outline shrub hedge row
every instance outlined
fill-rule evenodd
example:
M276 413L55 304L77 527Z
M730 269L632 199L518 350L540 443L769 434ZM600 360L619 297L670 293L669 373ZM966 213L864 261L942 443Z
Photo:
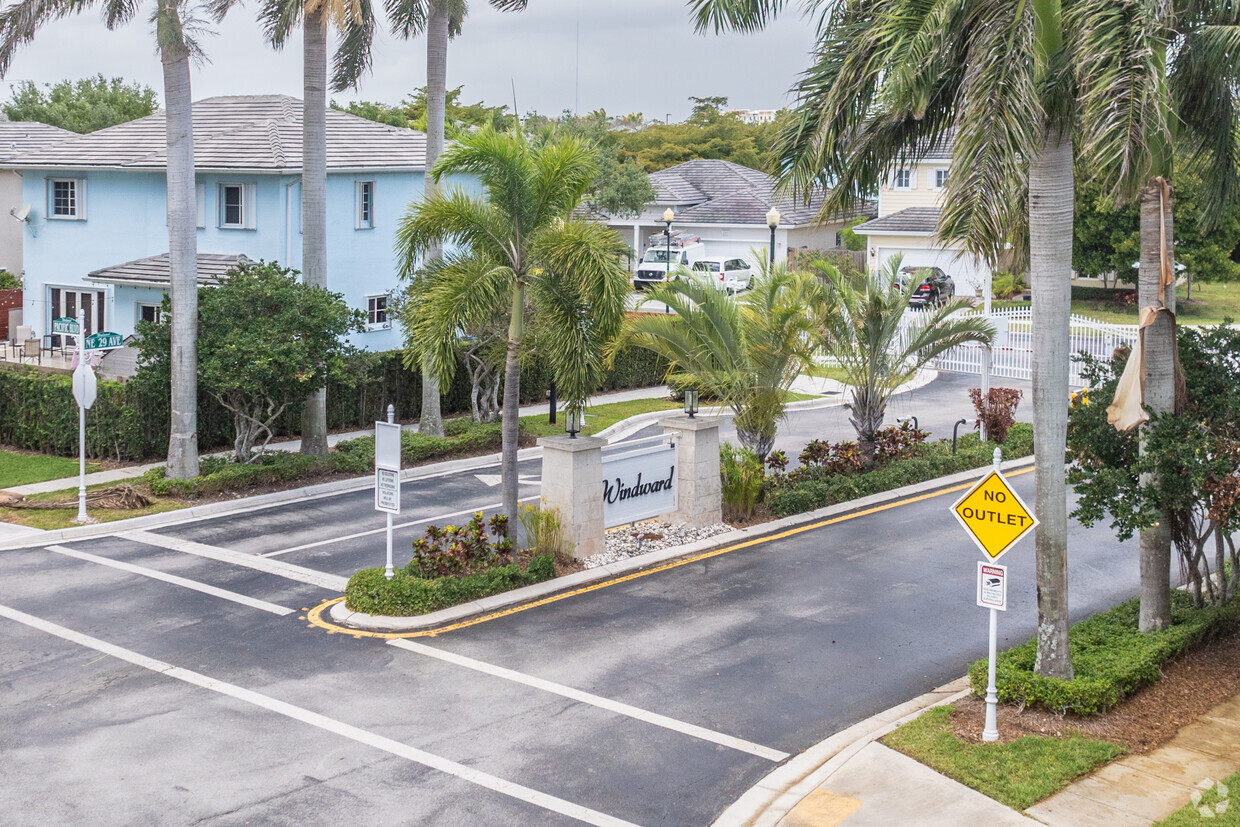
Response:
M895 460L866 473L835 474L823 479L807 479L793 486L773 489L766 496L771 511L778 516L788 516L951 474L986 466L992 461L993 443L981 443L977 434L969 434L959 439L957 455L951 455L950 441L945 440L918 446L918 455L905 459ZM1032 454L1032 426L1027 423L1017 423L1011 428L1003 448L1004 460Z
M1240 600L1217 607L1194 608L1189 594L1178 590L1172 592L1172 625L1163 631L1142 633L1138 631L1139 599L1133 599L1074 624L1068 631L1074 678L1069 681L1035 675L1036 638L997 655L996 682L1000 702L1040 706L1056 712L1071 711L1084 716L1105 711L1137 689L1160 679L1162 666L1190 648L1240 622ZM988 659L982 659L971 665L969 672L972 689L977 696L984 696L988 679Z
M160 459L166 454L169 423L169 398L166 378L143 373L126 382L100 380L96 404L87 412L87 456L126 460ZM77 409L72 396L70 375L66 372L40 372L32 367L0 365L0 444L62 456L77 456ZM421 374L403 368L400 351L381 354L360 354L350 360L347 378L328 384L328 428L334 430L366 427L385 416L387 404L394 404L400 420L416 419L420 414ZM620 352L601 389L607 391L662 383L667 364L648 351L631 347ZM205 451L228 447L232 438L232 416L204 391L198 400L199 449ZM545 365L533 362L522 369L521 398L525 405L544 399L552 377ZM459 369L451 389L442 396L444 414L469 412L469 384L467 372ZM295 435L300 431L301 406L290 407L276 422L277 436Z
M555 576L554 557L549 554L541 554L532 558L524 571L514 563L459 577L419 578L404 568L397 568L391 581L386 579L382 568L361 569L350 578L345 592L346 604L350 610L385 616L416 616L547 580Z

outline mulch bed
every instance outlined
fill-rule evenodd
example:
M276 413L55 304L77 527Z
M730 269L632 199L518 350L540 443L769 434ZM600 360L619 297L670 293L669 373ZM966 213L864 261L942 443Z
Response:
M1000 741L1006 742L1028 735L1063 736L1075 731L1087 737L1121 744L1134 753L1148 752L1171 740L1182 728L1213 707L1230 699L1240 692L1240 629L1236 629L1187 653L1164 668L1163 678L1156 683L1141 689L1104 714L1084 717L1000 704L997 711ZM984 701L973 695L957 702L950 718L956 736L967 742L981 742L985 708Z

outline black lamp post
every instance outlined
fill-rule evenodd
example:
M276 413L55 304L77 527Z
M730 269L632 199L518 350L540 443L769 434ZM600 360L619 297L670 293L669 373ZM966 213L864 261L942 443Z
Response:
M695 415L698 411L699 391L695 389L686 389L684 392L684 409L689 418L695 418Z
M666 238L665 283L671 281L671 236L670 229L675 216L673 209L668 206L663 215L663 220L666 226L665 232ZM670 307L665 306L665 313L670 313Z
M780 222L781 216L777 209L773 206L766 215L767 223L770 230L770 268L775 267L776 245L775 234Z

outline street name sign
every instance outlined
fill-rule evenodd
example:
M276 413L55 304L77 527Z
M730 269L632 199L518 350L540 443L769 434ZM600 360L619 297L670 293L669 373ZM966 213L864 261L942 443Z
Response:
M80 328L76 319L68 317L63 317L52 320L52 333L76 336L80 335Z
M1007 607L1006 594L1007 571L1006 566L978 561L977 606L1005 611Z
M123 342L123 338L120 334L112 332L102 331L85 337L84 346L85 350L96 350L118 348L122 346Z
M951 508L955 516L990 561L997 560L1037 525L1037 520L999 471L992 470L958 500Z

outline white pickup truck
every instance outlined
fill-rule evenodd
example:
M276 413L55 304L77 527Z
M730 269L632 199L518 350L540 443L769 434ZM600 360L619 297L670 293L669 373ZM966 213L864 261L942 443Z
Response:
M633 285L639 290L664 281L669 270L668 261L670 252L670 269L674 271L677 266L689 267L706 257L705 247L697 237L672 236L670 248L664 235L658 234L649 237L647 250L637 268Z

